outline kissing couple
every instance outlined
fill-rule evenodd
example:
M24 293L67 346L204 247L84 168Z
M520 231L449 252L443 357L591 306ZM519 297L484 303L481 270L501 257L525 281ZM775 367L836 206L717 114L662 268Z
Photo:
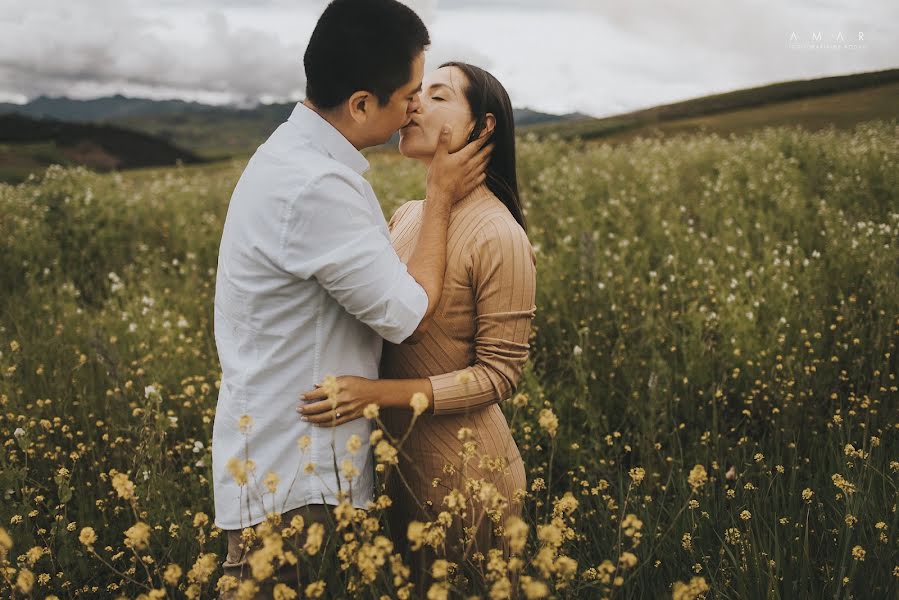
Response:
M490 555L510 557L502 526L520 516L526 480L523 462L499 404L514 392L528 357L531 323L535 313L536 269L517 186L513 113L506 90L488 71L453 61L424 74L424 52L430 44L428 30L413 10L394 0L333 0L319 18L305 53L306 97L251 157L230 198L218 259L214 312L215 337L222 373L211 445L216 526L226 531L227 551L219 597L272 597L272 586L305 586L295 554L265 538L274 531L294 536L295 548L313 549L345 537L334 525L348 513L384 509L392 547L387 551L416 566L414 578L437 559L481 569ZM370 165L360 150L387 142L399 130L399 154L427 166L426 198L403 203L387 222L370 184L362 176ZM441 523L439 539L421 547L421 523ZM375 499L377 473L383 474L384 494Z

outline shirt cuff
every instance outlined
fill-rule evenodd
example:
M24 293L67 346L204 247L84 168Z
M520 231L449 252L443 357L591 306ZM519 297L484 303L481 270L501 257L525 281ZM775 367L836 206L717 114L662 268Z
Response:
M407 272L402 274L396 288L392 294L393 298L388 304L387 311L392 326L387 328L380 332L383 338L389 342L399 344L406 340L419 326L427 311L429 300L424 288Z

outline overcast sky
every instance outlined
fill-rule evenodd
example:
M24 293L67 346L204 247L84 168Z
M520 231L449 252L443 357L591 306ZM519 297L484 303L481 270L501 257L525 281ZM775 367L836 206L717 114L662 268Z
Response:
M506 86L514 105L557 113L575 111L601 116L677 100L771 82L899 67L899 0L406 0L427 23L433 43L427 55L429 69L448 59L463 59L487 68ZM0 0L0 101L23 102L40 94L86 98L121 93L132 96L193 99L216 103L301 99L305 90L301 54L326 0Z

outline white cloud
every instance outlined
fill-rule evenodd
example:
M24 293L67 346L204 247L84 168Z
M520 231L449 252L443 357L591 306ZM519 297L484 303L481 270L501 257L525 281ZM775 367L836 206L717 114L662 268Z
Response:
M491 71L505 84L515 105L526 105L554 112L577 110L601 116L696 96L779 81L898 67L895 27L899 20L899 4L883 0L865 3L863 10L851 2L782 2L774 0L632 0L626 3L609 0L562 0L555 2L523 1L528 10L510 10L511 1L493 0L488 3L459 0L443 3L431 30L435 44L461 38L491 60ZM813 32L821 31L825 39L842 31L845 36L856 36L858 31L866 31L866 47L854 49L791 49L790 34L795 30L808 41Z
M134 1L90 0L73 3L38 0L23 4L3 0L0 10L0 88L29 96L40 94L71 94L73 90L164 88L179 94L192 92L235 98L265 94L283 96L300 94L304 87L301 40L285 41L263 30L232 25L221 10L177 10L161 15L144 12Z
M430 69L449 59L463 59L491 70L506 86L515 105L556 112L580 111L601 115L767 82L897 67L896 39L899 4L891 0L867 1L863 6L849 0L632 0L626 3L607 0L402 0L416 10L429 27L433 43L426 63ZM20 99L41 94L91 96L120 92L153 97L181 97L216 102L248 98L300 98L304 89L302 52L326 0L157 0L151 3L105 0L0 0L0 98ZM865 32L864 49L790 49L789 38L792 31L807 40L816 30L827 36Z

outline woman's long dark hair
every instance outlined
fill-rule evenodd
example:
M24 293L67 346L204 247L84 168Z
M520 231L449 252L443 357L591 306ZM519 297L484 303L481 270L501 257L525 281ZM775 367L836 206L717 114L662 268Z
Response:
M526 230L526 225L520 202L516 170L515 134L512 105L506 90L494 76L480 67L461 62L452 61L444 63L440 67L456 67L463 72L467 80L465 95L476 124L468 141L476 139L481 133L486 125L486 115L491 112L495 118L495 127L491 137L494 147L487 168L486 185L508 209L522 228Z

